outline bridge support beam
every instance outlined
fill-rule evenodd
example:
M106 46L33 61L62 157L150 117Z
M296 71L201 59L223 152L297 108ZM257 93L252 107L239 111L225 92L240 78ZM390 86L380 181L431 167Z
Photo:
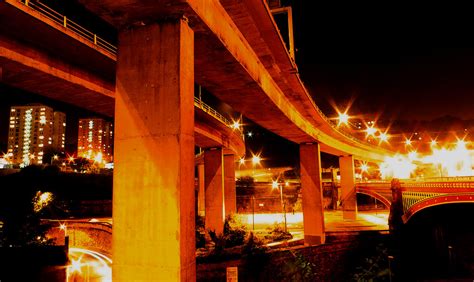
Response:
M235 157L232 153L228 155L224 155L224 190L225 196L224 194L225 202L225 216L236 213L236 193L235 170Z
M224 204L224 177L223 156L223 152L222 148L211 148L204 151L205 181L205 230L212 230L219 234L223 232L225 207Z
M321 174L321 168L320 149L319 144L315 143L316 144L300 144L300 174L302 190L303 221L304 227L304 243L307 245L314 245L323 244L325 240L324 218L323 201Z
M342 194L341 198L342 202L343 210L343 218L350 220L356 220L357 216L357 209L356 192L354 170L354 159L352 155L348 156L339 156L340 175L340 179Z
M205 171L204 164L199 164L197 165L198 179L198 214L201 216L205 216L205 181L204 179L205 175Z
M120 31L116 78L115 135L115 164L113 184L113 280L118 281L148 281L155 280L178 281L196 281L195 255L194 142L193 130L194 124L193 112L194 72L194 34L184 20L176 19L161 23L138 26Z

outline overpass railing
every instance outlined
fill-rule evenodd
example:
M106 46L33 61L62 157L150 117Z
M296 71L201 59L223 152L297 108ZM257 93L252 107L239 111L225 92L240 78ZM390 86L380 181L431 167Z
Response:
M232 122L230 121L220 113L215 110L205 103L202 100L195 96L194 99L194 106L202 110L216 119L225 125L230 128L232 128ZM243 132L239 129L240 134L243 140L244 136Z
M40 13L48 18L79 36L87 40L111 54L116 55L117 53L117 47L98 36L94 33L88 30L49 7L40 2L28 0L19 0L19 2L32 9ZM349 139L357 143L373 146L374 145L370 143L355 137L351 134L340 128L321 111L311 97L309 97L313 105L319 114L333 129L335 131ZM200 101L197 101L195 96L195 105L218 119L227 125L231 124L228 120L219 113Z
M38 12L42 15L53 21L64 28L69 30L79 36L83 38L111 54L116 55L117 51L117 47L100 37L96 34L90 31L56 11L44 4L38 1L23 0L19 0L20 3Z

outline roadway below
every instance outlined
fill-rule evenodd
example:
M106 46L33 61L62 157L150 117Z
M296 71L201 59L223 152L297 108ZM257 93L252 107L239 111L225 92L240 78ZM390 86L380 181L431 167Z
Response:
M340 233L366 231L388 231L389 229L388 222L389 210L375 210L359 211L355 221L348 220L344 220L342 210L336 211L324 211L325 231L327 233ZM284 224L284 215L281 213L259 213L254 215L250 213L251 214L238 214L237 216L246 227L250 231L260 234L267 233L269 228L273 227L275 223L279 223L283 228ZM287 213L287 229L293 236L292 241L302 240L304 235L303 232L303 215L301 211L296 213Z

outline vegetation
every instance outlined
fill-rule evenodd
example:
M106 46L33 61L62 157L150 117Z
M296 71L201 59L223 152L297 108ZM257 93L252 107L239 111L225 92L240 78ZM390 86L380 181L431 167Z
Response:
M391 281L390 277L391 273L389 267L389 261L388 248L382 244L378 244L375 250L375 253L363 259L360 265L357 266L355 271L353 274L353 279L356 281Z
M224 233L225 246L230 247L239 246L243 244L247 233L246 227L239 221L238 221L234 215L228 215L225 220L223 233Z
M293 237L290 232L285 231L283 227L279 223L275 222L273 226L266 229L270 231L269 232L268 235L265 235L264 238L268 240L273 242L287 240L292 239Z
M18 247L49 244L52 242L46 239L45 234L48 227L40 223L40 218L56 213L55 199L53 194L49 192L44 192L40 191L40 187L19 187L19 189L12 189L7 192L2 191L3 195L0 199L0 246Z
M315 265L306 259L305 256L298 252L291 251L292 259L288 259L280 263L275 267L280 271L276 271L274 275L275 279L281 281L314 281L315 277L315 273L314 271Z
M195 226L196 231L195 232L196 244L196 248L204 248L205 246L206 241L205 238L205 224L204 217L199 215L196 215Z
M218 234L213 230L209 230L209 235L211 239L214 244L214 248L211 254L219 256L223 254L225 249L243 245L244 243L247 232L246 227L236 219L234 215L230 215L225 218L223 234Z

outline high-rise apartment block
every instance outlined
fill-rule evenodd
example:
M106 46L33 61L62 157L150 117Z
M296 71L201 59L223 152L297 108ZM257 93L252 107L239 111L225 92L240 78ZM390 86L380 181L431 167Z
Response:
M43 160L44 152L49 149L60 152L64 152L65 142L65 129L66 125L65 114L60 112L54 112L52 108L42 105L34 104L36 105L18 106L12 106L10 112L8 146L8 155L11 163L24 165L35 164L40 164L49 162L49 160Z
M78 145L78 156L95 160L99 162L111 162L113 159L113 127L112 123L100 118L91 118L87 119L80 119L79 122Z

